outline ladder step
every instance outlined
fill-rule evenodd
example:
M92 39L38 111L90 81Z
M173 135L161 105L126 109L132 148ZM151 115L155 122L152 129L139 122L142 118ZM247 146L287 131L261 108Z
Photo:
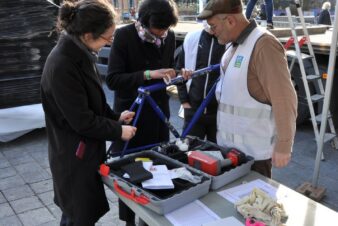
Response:
M322 114L319 114L315 116L316 121L317 123L321 123L322 121ZM331 114L328 114L327 119L330 119L331 118Z
M292 58L296 58L296 59L298 58L296 52L297 51L291 50L287 50L289 51L286 51L287 56ZM301 53L302 60L309 59L313 58L313 56L307 54Z
M325 143L329 141L330 141L336 137L336 134L330 133L326 133L324 134L324 138L323 142Z
M311 98L312 102L315 103L323 100L324 99L324 95L318 94L314 94L316 95L312 95Z
M311 81L312 80L320 79L322 77L318 75L308 75L306 76L307 80Z

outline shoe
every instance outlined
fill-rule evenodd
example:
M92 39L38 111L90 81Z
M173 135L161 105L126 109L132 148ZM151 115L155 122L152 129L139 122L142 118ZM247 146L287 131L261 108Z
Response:
M267 27L265 27L269 30L275 29L274 28L274 27L272 23L267 23Z

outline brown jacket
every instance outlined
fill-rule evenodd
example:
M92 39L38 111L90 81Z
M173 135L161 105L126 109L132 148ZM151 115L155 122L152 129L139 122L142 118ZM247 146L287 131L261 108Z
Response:
M275 119L277 134L277 139L274 151L279 152L291 152L296 129L297 105L297 97L291 81L291 77L288 66L284 48L274 36L265 34L257 41L250 60L248 71L248 89L253 98L263 103L272 105L272 109ZM270 62L279 62L277 63L268 63Z

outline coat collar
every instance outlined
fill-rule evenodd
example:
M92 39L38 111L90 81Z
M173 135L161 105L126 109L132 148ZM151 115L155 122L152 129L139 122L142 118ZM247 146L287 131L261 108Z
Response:
M94 55L90 53L90 52L82 43L82 47L80 42L78 39L78 44L74 39L76 38L64 33L62 33L58 42L58 44L61 48L63 53L69 57L71 59L82 69L81 71L87 76L93 80L101 87L102 87L101 80L96 68Z
M131 28L134 34L138 41L139 42L144 54L150 59L156 56L155 58L160 59L162 59L162 57L168 55L172 47L171 42L172 44L171 39L175 37L173 32L172 30L168 30L168 33L166 37L166 41L164 42L160 48L153 44L148 42L146 42L140 38L139 37L137 31L134 24L126 25L129 26L133 27Z

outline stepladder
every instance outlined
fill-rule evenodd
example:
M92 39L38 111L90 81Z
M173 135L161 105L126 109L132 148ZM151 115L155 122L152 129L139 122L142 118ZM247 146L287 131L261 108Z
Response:
M308 105L308 107L313 128L316 142L318 147L319 139L319 126L322 120L322 112L325 92L323 82L325 77L321 75L318 66L304 19L301 8L297 7L299 17L303 32L302 36L297 35L295 22L289 7L287 7L286 11L291 30L291 36L284 46L287 50L287 55L290 63L289 67L291 74L293 70L299 70L300 75L297 79L293 75L293 79L301 83L301 87L297 87L303 90L304 97L299 97L300 104ZM330 112L328 112L328 117L323 120L327 120L329 126L324 136L324 143L331 142L331 144L334 149L338 149L338 140ZM288 50L292 45L294 45L294 50ZM301 51L302 45L303 47L306 51ZM295 68L297 62L299 68ZM324 159L324 155L322 153L322 160Z

